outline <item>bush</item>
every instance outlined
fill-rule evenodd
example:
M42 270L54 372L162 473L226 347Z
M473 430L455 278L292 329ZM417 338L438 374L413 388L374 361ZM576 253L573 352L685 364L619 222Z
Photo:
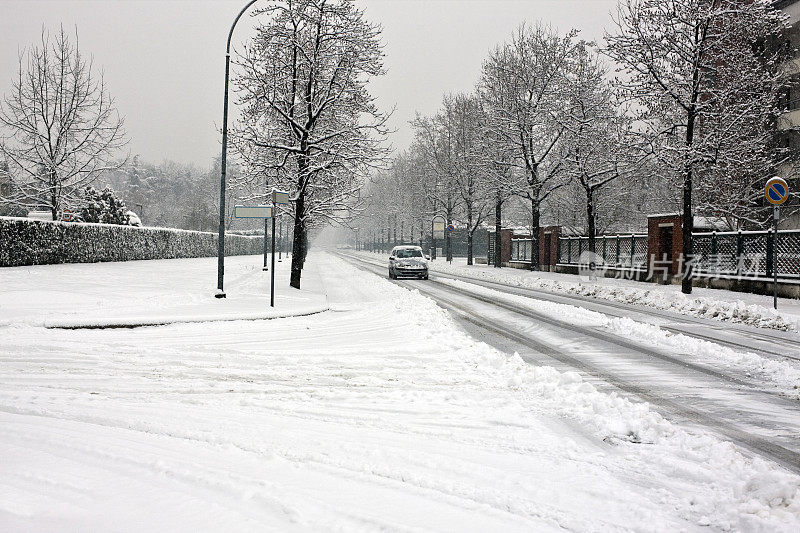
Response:
M84 190L84 205L80 208L79 219L85 222L126 225L130 224L130 217L127 209L123 201L117 197L114 191L108 186L101 192L91 186L87 186Z
M73 223L33 220L22 218L0 217L0 266L17 266L39 264L77 263L201 257L211 257L217 254L217 235L213 233L165 228L139 227L103 224ZM226 255L250 255L263 253L263 238L234 235L226 235L225 245Z

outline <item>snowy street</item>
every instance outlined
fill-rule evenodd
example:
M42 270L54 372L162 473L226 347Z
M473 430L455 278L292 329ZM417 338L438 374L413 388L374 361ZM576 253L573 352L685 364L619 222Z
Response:
M399 282L429 296L454 314L464 328L479 338L507 353L517 352L533 364L553 366L563 371L575 370L601 387L612 385L608 390L621 390L657 406L661 413L669 413L672 419L711 429L740 445L771 458L800 473L800 419L798 415L800 368L797 333L733 325L720 326L717 321L666 313L637 305L611 304L566 294L556 294L490 282L491 269L463 269L457 272L433 261L431 268L438 273L428 282ZM381 275L380 255L359 254L360 265ZM504 268L498 276L508 276Z
M267 310L266 277L257 255L232 259L228 302L212 298L214 259L21 267L2 270L4 291L0 297L0 457L0 530L289 530L628 531L724 530L795 531L800 520L800 477L739 443L731 444L722 428L703 428L708 418L726 423L725 414L697 400L707 386L721 403L738 399L744 414L740 434L773 438L776 429L757 425L747 410L771 410L770 424L786 423L781 447L797 439L795 400L763 375L725 390L714 376L689 367L683 375L655 374L675 370L667 361L658 369L630 347L602 369L618 381L608 382L543 353L500 351L466 334L464 317L442 309L424 294L439 293L443 305L480 305L474 297L456 293L461 283L401 282L421 292L402 287L333 255L311 254L300 294L282 286L276 302L276 313L309 313L315 305L330 310L293 318L254 319L260 305ZM553 339L553 325L519 317L512 326L545 344L557 343L564 354L580 343L592 369L612 352L605 343L580 337ZM675 401L692 389L699 397L689 399L706 418L685 418L656 402L652 408L620 385L635 373L657 382L649 394L660 399L671 386ZM102 299L125 302L134 323L141 322L149 301L164 325L138 328L68 329L42 326L122 325L125 312L102 319ZM87 305L65 311L49 300L19 293L31 279L47 280L87 299ZM601 318L578 313L566 318L576 330L603 327ZM190 318L216 305L228 307L218 321L194 323ZM554 318L560 309L539 306L537 313ZM153 274L145 289L140 281L145 270ZM510 311L497 308L495 318L508 319ZM511 306L511 296L490 296ZM277 278L288 275L284 261Z

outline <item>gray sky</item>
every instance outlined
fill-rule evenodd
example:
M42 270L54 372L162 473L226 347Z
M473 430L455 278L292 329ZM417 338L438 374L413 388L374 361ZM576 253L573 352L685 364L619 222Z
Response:
M225 41L230 24L245 0L48 0L0 0L0 92L6 93L18 65L18 51L38 40L43 26L53 29L62 23L69 29L77 27L82 52L93 55L96 66L103 67L108 87L126 121L130 152L157 163L165 158L206 167L221 148L217 129L221 124ZM601 39L604 29L611 29L610 11L615 10L616 0L357 0L369 20L382 24L388 74L371 85L384 110L396 106L391 126L398 131L390 139L395 148L406 149L413 137L408 123L417 111L426 114L435 112L445 92L470 91L478 77L481 63L490 48L506 39L522 21L546 21L559 29L578 28L585 39ZM246 38L254 21L244 16L235 33L241 39Z

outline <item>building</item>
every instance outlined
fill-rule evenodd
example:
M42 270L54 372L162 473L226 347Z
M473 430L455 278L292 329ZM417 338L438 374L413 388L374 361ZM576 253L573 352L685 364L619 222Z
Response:
M779 168L779 174L790 180L790 185L796 192L800 187L800 180L797 175L800 158L800 0L777 0L773 5L787 15L789 28L786 33L784 43L792 52L786 66L792 77L792 84L786 93L784 104L786 111L780 118L777 125L780 135L780 142L790 150L790 162ZM782 217L780 228L785 229L795 229L800 228L800 211Z

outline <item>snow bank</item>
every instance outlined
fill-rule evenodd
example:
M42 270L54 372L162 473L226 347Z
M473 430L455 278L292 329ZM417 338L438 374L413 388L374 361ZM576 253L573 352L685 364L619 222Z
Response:
M628 338L647 347L654 348L677 357L704 364L712 368L725 367L736 370L735 375L744 375L754 377L772 383L785 395L800 399L800 363L792 360L777 360L763 357L753 353L737 351L715 343L663 330L657 325L641 323L625 317L615 318L579 307L515 295L458 280L440 279L439 282L454 287L515 305L556 318L564 323L579 326L600 328L616 335Z
M746 324L751 326L788 331L800 331L800 317L795 314L778 311L761 305L745 303L744 296L728 291L713 291L727 294L728 299L686 295L657 284L644 284L640 287L623 286L615 283L611 280L600 279L596 282L575 282L538 276L532 272L511 272L478 266L451 265L443 261L429 262L430 270L515 286L563 294L569 294L650 307L696 317ZM367 253L363 256L375 260L375 255Z

